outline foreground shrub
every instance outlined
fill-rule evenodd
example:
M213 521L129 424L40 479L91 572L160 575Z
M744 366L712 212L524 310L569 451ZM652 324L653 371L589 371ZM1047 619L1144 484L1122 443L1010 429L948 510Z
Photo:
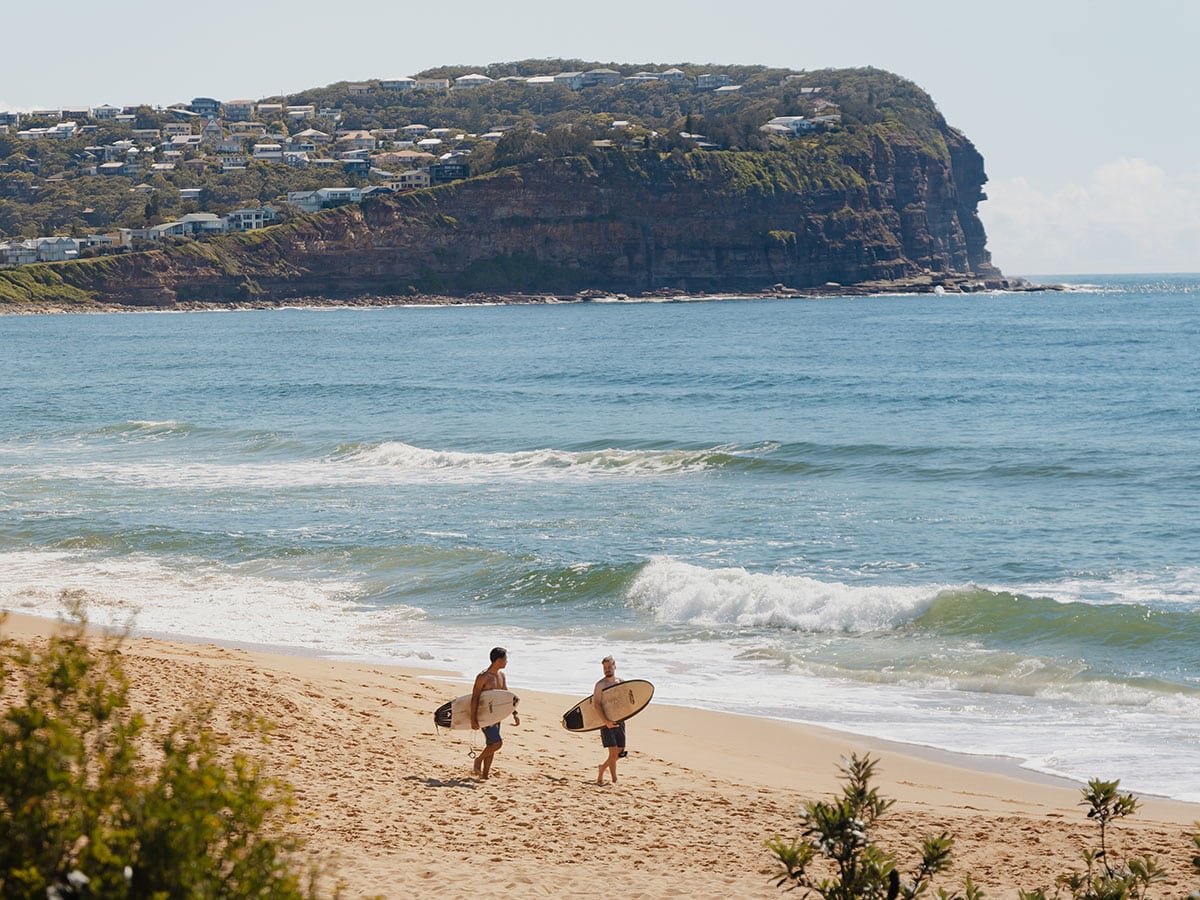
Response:
M1192 836L1193 847L1197 854L1192 857L1192 865L1197 875L1200 875L1200 831ZM1189 900L1200 900L1200 890L1189 894ZM1195 827L1200 828L1200 822L1196 822Z
M869 755L861 759L853 753L848 764L840 768L846 781L841 799L831 802L807 802L801 815L802 836L789 842L777 836L766 845L784 870L776 883L778 887L800 888L829 900L891 900L919 897L929 889L932 877L950 867L953 838L945 832L936 837L927 836L922 840L920 862L909 880L901 876L894 856L877 846L871 834L876 822L895 801L882 799L870 784L877 763ZM819 856L828 859L836 873L831 877L822 877L810 872L810 866ZM967 877L965 887L965 900L975 900L983 895ZM938 896L943 898L955 897L939 889Z
M153 740L143 716L129 708L129 681L122 667L119 638L86 639L83 612L77 603L70 607L74 620L38 651L4 638L0 648L0 897L63 897L88 895L109 898L296 898L314 896L316 873L296 874L292 862L301 845L280 823L292 801L289 786L265 776L258 762L242 753L230 752L209 725L209 711L196 707Z
M1089 807L1087 817L1096 821L1099 831L1099 848L1084 851L1085 871L1066 873L1056 879L1057 890L1053 896L1058 897L1063 889L1072 900L1138 900L1149 896L1146 892L1151 884L1164 880L1166 875L1150 855L1123 861L1113 859L1109 846L1108 826L1115 820L1133 814L1138 806L1133 795L1119 793L1119 781L1104 782L1093 778L1082 791L1082 804ZM1020 891L1021 900L1048 900L1045 887L1028 892Z

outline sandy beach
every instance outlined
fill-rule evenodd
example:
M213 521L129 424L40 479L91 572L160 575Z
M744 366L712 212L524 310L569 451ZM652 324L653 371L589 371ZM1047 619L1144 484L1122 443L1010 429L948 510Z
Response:
M618 784L595 785L596 767L604 757L596 734L569 734L559 726L560 715L579 698L521 690L519 651L511 655L508 684L521 696L521 726L504 725L504 742L488 782L472 777L470 752L483 746L479 733L436 731L431 714L439 704L468 690L467 677L239 648L131 636L122 650L134 686L133 705L152 719L169 717L191 697L207 697L218 705L217 719L249 709L276 723L267 761L296 790L298 822L314 860L326 863L343 882L347 897L467 896L478 897L775 897L774 866L762 843L776 834L797 835L797 814L804 800L830 798L839 788L837 764L852 751L877 756L880 793L897 801L885 816L881 842L907 863L915 860L918 835L948 830L956 836L955 867L936 884L958 890L968 872L989 897L1016 897L1018 888L1051 887L1056 874L1081 868L1080 852L1095 843L1095 830L1080 807L1079 785L1026 775L1005 761L957 757L794 724L654 704L629 723L629 757L621 761ZM1113 827L1118 856L1153 854L1171 875L1152 895L1181 897L1196 886L1188 849L1200 806L1142 797L1141 810ZM37 642L57 626L49 620L11 614L0 635ZM233 732L234 745L263 757L262 746ZM598 672L579 672L580 697L589 690Z

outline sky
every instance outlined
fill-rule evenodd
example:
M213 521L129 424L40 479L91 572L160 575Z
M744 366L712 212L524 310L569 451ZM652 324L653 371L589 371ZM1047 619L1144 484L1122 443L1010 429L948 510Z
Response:
M1200 1L1184 0L756 0L744 4L699 0L632 0L397 3L393 0L359 0L342 8L325 0L247 1L234 7L129 0L111 8L88 0L58 0L50 20L36 3L12 3L5 9L0 57L0 111L80 105L165 105L202 96L255 100L340 81L405 76L439 65L478 65L532 58L562 58L653 65L684 63L755 64L795 69L872 66L909 78L928 92L950 124L962 131L984 155L989 181L980 209L994 263L1010 276L1144 272L1200 272L1200 121L1194 96L1200 85Z

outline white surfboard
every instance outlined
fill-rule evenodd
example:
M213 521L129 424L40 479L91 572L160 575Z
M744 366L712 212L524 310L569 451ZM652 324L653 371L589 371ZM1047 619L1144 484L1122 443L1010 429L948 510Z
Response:
M649 681L634 679L606 687L602 693L604 711L610 721L621 722L635 715L647 706L654 694L654 687ZM592 703L592 695L588 695L563 715L562 722L564 728L571 731L584 732L599 729L605 725L605 720Z
M500 722L515 711L519 698L508 690L483 690L480 695L477 717L479 727L486 727ZM454 730L471 730L471 702L472 694L465 694L439 707L434 714L434 719L437 726Z

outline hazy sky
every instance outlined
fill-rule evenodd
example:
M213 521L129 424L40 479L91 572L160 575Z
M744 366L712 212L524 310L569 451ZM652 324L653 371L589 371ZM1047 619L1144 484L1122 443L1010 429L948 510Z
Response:
M440 64L478 65L528 58L578 58L605 62L762 64L797 69L875 65L911 79L930 93L949 122L963 131L984 154L990 181L981 210L994 260L1009 275L1082 273L1200 271L1200 126L1195 95L1200 86L1200 3L1195 0L858 0L764 0L740 4L710 0L595 0L589 3L458 0L412 4L393 0L246 2L233 6L126 0L116 5L61 0L50 7L25 2L6 4L0 53L0 109L188 101L196 96L255 99L340 81L406 75Z

